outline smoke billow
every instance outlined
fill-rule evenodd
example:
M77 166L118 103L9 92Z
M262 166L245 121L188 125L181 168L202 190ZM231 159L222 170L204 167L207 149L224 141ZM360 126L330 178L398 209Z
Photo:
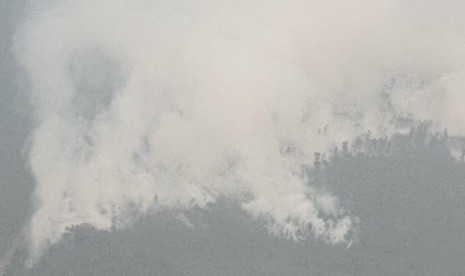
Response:
M30 224L31 259L36 261L45 247L58 241L70 226L85 224L106 230L128 226L134 216L166 208L173 209L204 208L221 197L236 200L251 218L264 221L271 233L295 239L305 238L309 233L322 240L334 244L349 243L357 219L341 207L333 195L308 185L304 168L312 165L314 152L326 152L342 142L352 140L369 130L374 137L387 137L407 130L418 121L430 121L435 129L447 127L451 135L465 135L464 115L465 89L465 21L460 13L462 3L437 3L390 1L262 1L196 1L50 0L31 1L28 17L16 37L15 54L28 70L31 81L31 100L35 108L36 127L33 133L30 154L30 166L36 181L37 209Z

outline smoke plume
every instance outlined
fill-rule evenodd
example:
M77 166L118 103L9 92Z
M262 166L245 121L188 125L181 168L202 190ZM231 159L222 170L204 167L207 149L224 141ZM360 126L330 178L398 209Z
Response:
M68 228L85 223L104 231L126 227L135 216L164 209L206 208L221 197L236 200L251 218L265 222L271 233L298 240L312 234L317 238L333 244L349 243L357 219L341 206L335 196L310 185L306 179L305 169L313 164L315 152L328 152L344 141L351 141L369 130L374 137L386 137L407 131L417 122L428 121L438 130L447 126L450 135L465 135L464 113L465 93L465 21L461 13L463 2L393 1L316 1L290 0L212 1L85 0L41 1L30 1L27 17L16 37L15 55L27 69L31 82L31 100L35 109L35 127L29 156L30 166L36 181L35 197L37 209L30 223L30 254L33 262L38 259L46 247L59 241Z

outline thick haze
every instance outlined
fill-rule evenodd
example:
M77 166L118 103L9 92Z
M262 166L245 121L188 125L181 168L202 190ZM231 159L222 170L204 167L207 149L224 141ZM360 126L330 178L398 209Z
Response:
M34 129L31 135L29 164L36 183L34 198L36 206L29 228L31 261L37 261L46 247L58 242L68 229L85 223L102 231L128 227L139 215L169 209L179 210L204 209L223 198L236 202L251 219L262 221L272 234L298 240L308 237L310 233L327 243L350 245L357 235L358 215L342 204L329 188L309 186L308 172L313 165L315 152L332 154L334 147L370 132L371 137L389 138L399 133L407 133L421 122L430 121L433 132L447 127L449 136L465 136L465 20L462 15L465 5L461 1L434 4L420 1L267 1L31 1L14 40L14 55L25 68L31 81L31 101L34 108ZM456 144L449 150L454 157L460 157L461 148Z

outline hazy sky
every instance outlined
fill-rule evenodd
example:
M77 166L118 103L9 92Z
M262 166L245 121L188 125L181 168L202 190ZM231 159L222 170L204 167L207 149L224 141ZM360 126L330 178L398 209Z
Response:
M350 1L200 1L46 0L42 1L5 1L0 7L1 165L0 275L124 275L131 274L190 275L266 275L301 274L305 271L327 275L438 275L456 275L465 268L455 256L465 253L463 162L465 83L465 21L461 13L465 7L461 1ZM93 266L85 256L108 256ZM196 263L205 270L189 269ZM124 265L131 271L115 269ZM129 252L140 252L140 259Z

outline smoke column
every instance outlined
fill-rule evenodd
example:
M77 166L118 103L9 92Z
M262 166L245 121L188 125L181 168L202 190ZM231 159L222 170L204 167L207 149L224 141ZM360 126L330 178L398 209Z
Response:
M9 246L7 250L0 261L0 276L4 276L5 272L12 263L14 255L18 249L24 241L24 238L27 232L27 227L23 227L22 231L19 232L13 240Z
M459 11L464 11L463 2L431 3L424 1L273 1L253 0L249 1L175 0L171 1L123 0L41 1L30 1L27 18L16 35L15 55L28 71L31 83L31 99L36 123L29 155L30 167L37 183L34 197L37 207L29 228L31 262L37 261L45 248L59 241L68 228L85 223L104 231L127 227L135 216L164 209L206 208L221 197L236 200L251 219L262 220L273 234L297 240L313 235L318 239L334 244L350 243L357 219L341 206L331 193L307 185L303 168L312 165L315 152L327 152L344 141L351 141L369 130L374 137L386 137L407 131L418 122L429 121L436 130L448 127L450 135L465 135L464 113L465 89L465 21Z

